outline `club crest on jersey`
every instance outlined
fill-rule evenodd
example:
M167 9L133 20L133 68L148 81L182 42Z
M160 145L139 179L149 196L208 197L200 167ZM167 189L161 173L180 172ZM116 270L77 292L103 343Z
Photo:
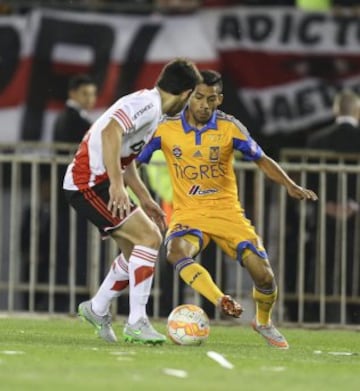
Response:
M206 195L216 193L218 192L218 189L211 188L209 189L201 189L200 185L193 185L190 189L188 193L190 195Z
M174 146L173 147L172 152L175 157L177 158L181 158L182 154L182 151L180 147L176 145Z
M211 162L215 162L219 160L220 154L220 147L218 146L212 146L210 147L209 148L209 159Z

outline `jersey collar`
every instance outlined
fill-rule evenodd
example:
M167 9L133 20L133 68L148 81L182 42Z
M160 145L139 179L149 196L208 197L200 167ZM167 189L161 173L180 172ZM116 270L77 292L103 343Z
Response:
M66 104L66 106L75 110L80 114L80 116L90 121L89 115L87 111L81 107L79 103L74 100L71 99L67 99Z
M359 122L356 117L350 116L338 116L336 119L336 123L340 124L344 123L348 123L356 127L358 126Z
M157 97L159 110L160 110L160 117L164 115L162 108L162 105L160 92L158 88L159 87L155 87L149 91L153 92L156 97Z
M180 114L182 125L185 133L190 133L188 132L193 131L197 133L199 132L201 133L211 129L218 130L217 125L216 116L217 112L216 109L207 124L200 129L198 129L190 125L187 121L185 116L185 112L187 109L187 107L185 107Z

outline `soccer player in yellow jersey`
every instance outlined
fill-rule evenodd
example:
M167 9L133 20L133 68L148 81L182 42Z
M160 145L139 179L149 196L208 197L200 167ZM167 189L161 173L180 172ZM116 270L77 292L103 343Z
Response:
M165 119L158 127L153 138L138 157L139 162L149 162L154 151L161 149L165 155L173 187L173 213L166 236L167 258L174 266L184 281L214 304L222 309L224 313L236 317L241 316L242 308L235 300L221 291L205 268L194 261L194 257L213 239L229 256L238 261L248 270L254 282L253 297L256 303L256 317L253 322L253 328L263 336L270 345L285 349L289 347L287 341L271 322L271 312L277 296L277 289L273 271L269 262L265 248L250 221L246 218L239 202L236 181L233 168L234 149L240 151L244 160L254 161L268 178L286 187L289 195L300 200L305 199L316 200L318 196L312 191L298 186L282 169L275 161L268 157L256 142L252 139L244 125L234 117L217 110L223 99L221 75L217 71L207 70L201 72L204 81L196 87L190 98L187 106L178 116Z

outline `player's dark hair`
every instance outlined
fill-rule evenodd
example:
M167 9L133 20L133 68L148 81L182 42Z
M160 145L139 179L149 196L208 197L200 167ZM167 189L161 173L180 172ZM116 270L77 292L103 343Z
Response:
M223 89L223 83L221 74L219 72L212 70L202 70L200 72L203 79L203 83L207 85L208 86L213 86L217 85L219 89L220 94L221 93Z
M167 64L163 69L157 81L156 85L161 89L171 94L178 95L187 90L193 90L197 84L201 83L202 79L201 75L199 71L194 63L190 61L185 59L180 58L172 61Z
M88 84L95 85L95 83L92 78L88 75L84 74L78 74L80 75L76 75L69 80L68 89L68 91L76 90L80 87L84 85L90 85Z

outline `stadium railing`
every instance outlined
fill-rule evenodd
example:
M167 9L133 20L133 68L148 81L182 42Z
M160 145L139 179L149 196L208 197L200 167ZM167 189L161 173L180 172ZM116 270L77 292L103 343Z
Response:
M65 204L61 205L60 176L71 159L76 146L69 144L48 144L24 142L13 145L0 145L0 216L3 228L0 235L0 312L7 313L23 312L52 314L59 313L75 314L78 302L95 292L118 250L111 241L101 241L97 230L91 224L81 225L77 214ZM285 151L282 155L282 167L303 186L309 186L314 177L319 198L317 203L292 201L287 195L285 189L271 183L253 163L235 162L235 169L241 203L264 241L278 281L279 297L274 313L277 322L302 325L341 326L355 327L360 306L359 281L359 241L360 213L355 211L352 217L351 232L346 219L340 219L336 224L333 271L329 272L327 248L327 228L326 205L329 176L334 175L338 178L337 182L339 201L345 210L348 196L348 182L355 177L356 200L360 200L360 164L347 164L349 156L339 157L330 152L329 159L338 159L336 164L321 161L315 163L309 158L304 161L304 150L298 156L290 155ZM244 269L237 262L231 261L219 248L215 247L198 260L211 269L217 283L228 293L232 294L245 304L246 311L241 321L246 321L253 316L253 305L251 297L252 283ZM206 307L207 303L181 282L176 274L166 264L163 250L154 281L148 313L156 318L166 316L173 307L183 302L192 302ZM127 293L114 304L113 314L124 314L127 310ZM216 310L213 316L217 321L223 318ZM349 240L350 231L354 240Z
M360 324L360 246L359 242L360 232L360 177L358 169L360 165L360 153L341 153L332 151L320 150L286 148L281 151L280 158L284 166L294 164L307 167L314 166L312 170L306 168L300 172L302 183L311 187L319 194L319 201L310 208L311 215L303 217L306 225L303 235L307 235L303 239L300 228L299 235L298 271L305 287L304 291L298 289L298 294L293 297L287 292L287 298L298 304L298 320L306 320L306 308L310 305L317 313L315 317L321 323ZM303 247L299 246L302 241L308 242ZM305 257L309 257L314 261L310 262Z

